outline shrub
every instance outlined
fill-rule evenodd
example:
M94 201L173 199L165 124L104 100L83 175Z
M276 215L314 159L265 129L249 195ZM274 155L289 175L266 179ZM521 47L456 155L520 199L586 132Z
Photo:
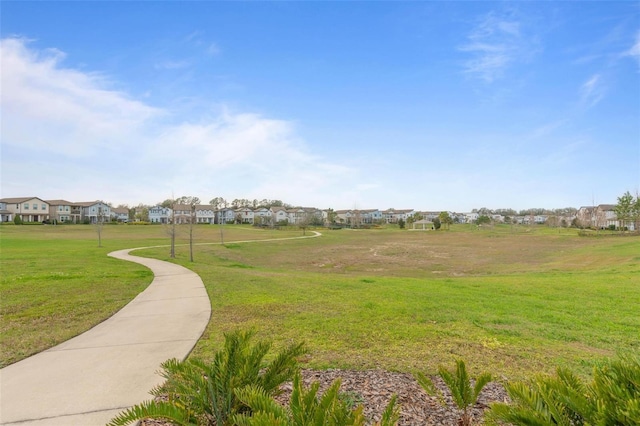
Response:
M15 217L14 215L14 224L19 225L21 225L23 222L20 216L16 215Z
M438 374L443 380L450 391L453 400L457 407L462 411L462 415L460 423L463 426L468 426L472 424L471 414L469 410L477 401L479 395L485 385L491 381L491 375L485 372L475 379L475 384L472 388L471 380L466 370L465 362L457 359L455 372L451 372L442 366L439 367ZM417 378L418 382L428 394L438 396L442 403L444 401L443 395L435 386L431 380L422 373L418 373Z
M512 402L511 404L493 404L487 416L488 420L495 424L506 422L518 425L630 425L637 425L640 418L640 359L636 357L623 357L595 367L591 383L585 383L568 369L557 368L556 376L538 376L531 383L518 382L505 385Z
M179 425L215 425L219 426L229 424L233 414L251 413L251 408L236 397L236 391L246 387L251 387L269 396L280 393L280 385L291 380L298 369L297 358L307 352L302 344L294 344L277 354L273 360L265 365L263 361L271 346L270 342L249 343L255 333L251 331L245 332L236 331L225 335L224 348L215 354L211 365L199 359L189 359L183 362L171 358L162 364L162 376L167 380L164 386L153 389L151 393L156 396L168 395L168 401L148 401L126 410L111 421L110 426L125 425L147 418L168 420Z
M238 414L233 417L233 422L239 426L268 426L272 425L293 426L305 426L309 425L322 426L364 426L366 422L361 404L353 410L349 402L342 399L339 391L340 381L336 380L322 396L318 398L319 383L315 382L307 389L303 387L299 372L294 378L293 389L288 408L282 407L272 398L262 390L254 386L249 386L237 391L238 398L251 408L251 414ZM381 421L378 425L383 426L395 425L399 418L399 410L395 405L397 397L394 395L384 411Z

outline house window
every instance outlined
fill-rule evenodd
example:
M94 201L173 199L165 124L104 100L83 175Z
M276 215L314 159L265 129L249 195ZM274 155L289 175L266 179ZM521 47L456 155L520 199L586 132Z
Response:
M46 204L42 204L41 206L42 210L46 210Z
M29 205L30 204L26 203L24 205L25 210L28 210L29 209Z

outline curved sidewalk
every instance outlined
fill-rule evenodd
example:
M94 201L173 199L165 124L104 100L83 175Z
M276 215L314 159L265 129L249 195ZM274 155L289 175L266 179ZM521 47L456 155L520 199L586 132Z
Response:
M149 287L113 316L84 333L57 346L0 370L0 425L40 426L49 425L74 426L103 425L124 409L151 398L149 391L163 381L157 373L162 362L170 358L185 359L207 327L211 313L211 304L201 279L197 274L181 266L158 260L129 255L133 248L109 253L112 257L141 264L151 269L155 276Z

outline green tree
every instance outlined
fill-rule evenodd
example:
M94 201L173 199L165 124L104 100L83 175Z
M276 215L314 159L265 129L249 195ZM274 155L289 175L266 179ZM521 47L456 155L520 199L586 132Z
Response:
M327 220L328 224L335 224L336 222L337 215L335 211L331 208L327 210Z
M624 230L629 222L634 218L634 206L635 208L634 197L628 191L620 197L617 198L618 202L616 206L614 207L614 211L620 224L621 229Z
M435 230L439 230L440 229L442 224L440 219L439 217L435 217L433 220L434 228Z
M270 362L265 363L265 357L272 346L270 342L250 342L255 333L251 331L237 331L225 335L224 349L214 354L213 362L207 363L197 358L190 358L185 361L170 359L162 364L162 375L166 380L165 384L152 390L152 396L168 395L168 400L155 400L144 402L122 412L109 423L110 426L123 426L144 419L168 420L177 425L202 426L220 426L233 424L231 419L235 414L250 413L252 409L236 396L238 391L246 387L258 390L266 395L273 396L280 392L280 386L293 378L298 370L297 358L307 352L302 344L293 344L272 357Z
M479 225L485 224L489 224L491 223L491 219L489 216L485 215L480 215L476 221L476 224Z
M404 229L406 223L404 219L400 218L397 223L398 223L398 225L400 229Z
M471 380L467 372L465 364L463 360L456 360L456 369L452 372L440 365L438 373L450 391L452 399L458 408L462 413L460 425L464 426L468 426L472 424L470 409L476 402L484 386L491 381L491 375L487 373L483 373L475 379L475 384L472 386ZM417 378L418 382L428 394L439 397L442 403L444 398L441 392L437 389L432 380L421 373L418 373Z
M450 225L453 223L453 219L451 217L448 212L444 211L439 214L440 223L445 225L447 230L449 230L450 229Z

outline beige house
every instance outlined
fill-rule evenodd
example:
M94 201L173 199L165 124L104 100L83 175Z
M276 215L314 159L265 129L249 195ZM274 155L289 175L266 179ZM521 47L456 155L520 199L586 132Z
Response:
M51 220L63 223L73 222L72 211L72 203L68 201L64 200L49 200L45 201L49 204L49 215Z
M13 221L13 214L11 211L7 210L6 203L4 202L0 202L0 222L9 222Z
M20 218L23 222L41 222L49 219L49 204L45 201L36 197L23 197L19 198L6 198L0 199L0 203L5 204L5 209L8 213L3 215L3 219L8 219L9 215Z

